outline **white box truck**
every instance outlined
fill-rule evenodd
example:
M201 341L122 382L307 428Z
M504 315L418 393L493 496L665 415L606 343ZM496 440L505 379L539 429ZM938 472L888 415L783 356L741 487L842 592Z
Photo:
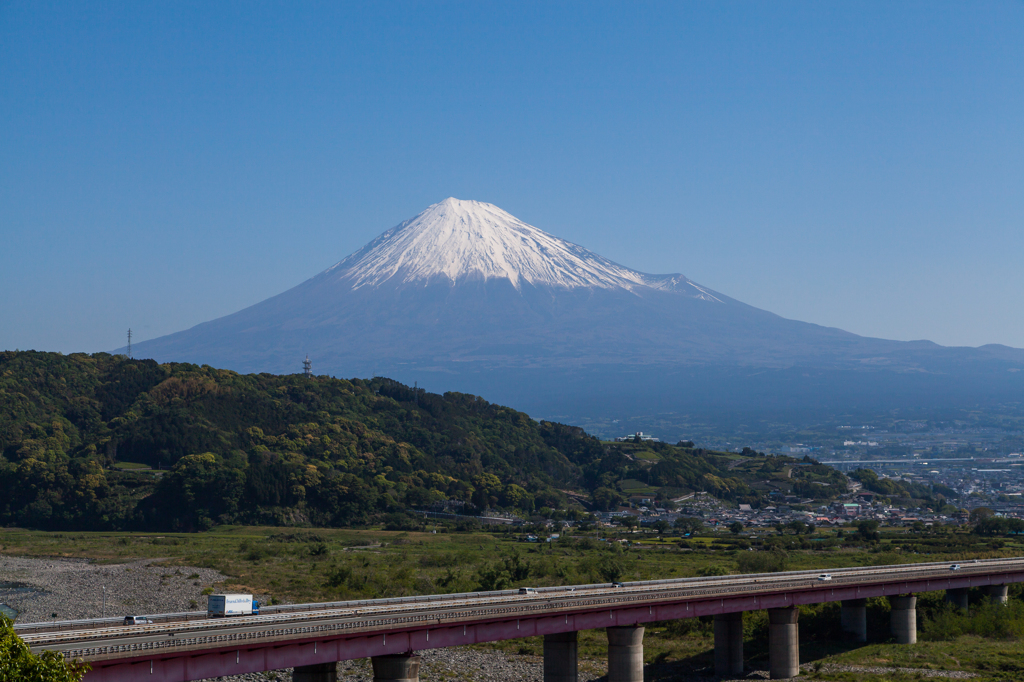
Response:
M252 594L213 594L208 597L208 617L220 617L244 615L259 615L259 602L253 599Z

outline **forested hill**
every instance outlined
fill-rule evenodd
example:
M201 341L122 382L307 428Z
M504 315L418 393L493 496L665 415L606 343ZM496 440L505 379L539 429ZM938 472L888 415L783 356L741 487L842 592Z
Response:
M635 452L602 444L576 427L532 420L528 415L462 393L432 394L385 379L347 381L326 377L247 375L191 364L164 364L109 355L2 352L0 356L0 524L56 529L203 529L219 523L344 525L364 522L383 513L449 500L464 503L464 514L504 507L525 515L542 508L565 509L571 505L564 491L581 491L596 507L615 507L641 478L660 498L694 489L710 490L724 498L757 504L763 493L750 488L724 454L660 444L653 451ZM760 464L755 477L765 477Z

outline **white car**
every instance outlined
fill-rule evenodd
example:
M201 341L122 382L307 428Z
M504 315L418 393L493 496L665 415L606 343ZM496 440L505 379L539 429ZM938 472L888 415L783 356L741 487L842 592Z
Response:
M153 621L147 617L141 616L126 616L124 620L124 625L135 625L152 624Z
M957 571L961 570L961 566L958 564L954 564L949 567L949 570L953 571Z
M822 582L826 581L830 581L833 579L832 578L831 574L822 574L817 577L817 580Z

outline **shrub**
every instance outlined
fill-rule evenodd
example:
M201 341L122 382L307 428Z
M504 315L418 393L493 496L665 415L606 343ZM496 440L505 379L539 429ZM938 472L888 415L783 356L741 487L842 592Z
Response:
M709 565L701 568L695 573L699 577L710 577L728 575L728 570L719 565Z
M1024 602L1011 602L1006 604L987 603L974 607L967 613L950 605L946 605L933 611L925 620L922 627L922 638L934 641L948 641L967 634L993 639L1018 639L1024 632Z
M781 572L786 570L788 555L784 550L775 549L765 552L745 552L737 555L736 560L739 573L743 574Z

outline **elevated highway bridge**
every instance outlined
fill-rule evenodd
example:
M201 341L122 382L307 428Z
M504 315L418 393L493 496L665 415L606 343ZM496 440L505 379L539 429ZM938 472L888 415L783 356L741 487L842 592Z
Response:
M18 633L34 651L53 650L92 665L85 682L177 682L295 667L294 682L334 682L337 661L370 657L376 680L394 682L418 679L419 650L544 635L544 682L577 682L577 631L606 628L609 642L609 682L643 682L643 627L645 623L703 616L715 616L715 672L732 675L743 673L742 613L767 608L769 616L770 671L772 678L787 678L799 673L798 605L842 601L842 628L859 641L866 641L866 598L889 597L892 608L892 633L898 643L916 642L916 593L943 590L951 602L966 608L967 589L981 587L996 601L1005 601L1009 583L1024 582L1024 558L967 562L954 568L949 562L813 571L539 588L523 593L519 590L269 607L256 616L209 618L201 612L153 616L153 624L125 626L114 619L16 625Z

